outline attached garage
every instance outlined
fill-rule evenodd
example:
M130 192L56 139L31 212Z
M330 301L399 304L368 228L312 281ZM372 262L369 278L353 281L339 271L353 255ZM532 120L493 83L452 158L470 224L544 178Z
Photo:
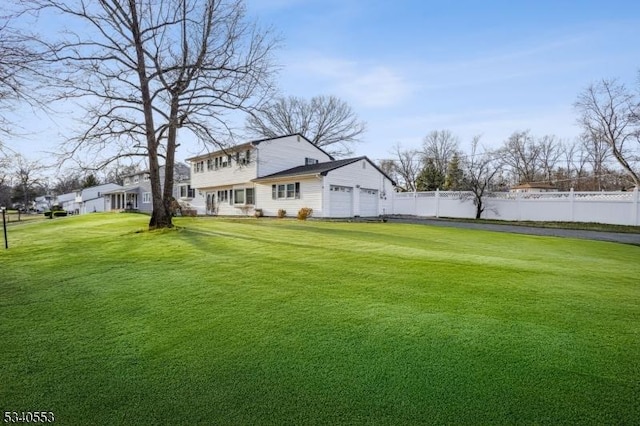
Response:
M372 189L360 188L359 201L359 212L360 216L365 217L375 217L379 215L378 203L379 197L379 193L377 189Z
M352 210L353 202L353 188L348 186L330 185L329 204L330 217L351 217L353 214Z

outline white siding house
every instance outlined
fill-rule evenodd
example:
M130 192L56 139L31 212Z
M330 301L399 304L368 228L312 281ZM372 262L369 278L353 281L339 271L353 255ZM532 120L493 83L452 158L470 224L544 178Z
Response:
M186 160L192 164L191 185L206 196L206 214L231 215L251 215L259 208L265 216L276 216L280 209L287 211L288 216L295 216L300 208L307 207L313 209L313 217L332 217L377 216L391 211L391 196L395 183L366 157L336 160L301 135L296 134L277 138L255 141Z
M94 212L102 212L109 210L109 206L105 206L105 193L122 187L114 183L109 183L92 187L86 188L81 191L80 202L80 213L82 214ZM77 196L75 201L78 201Z

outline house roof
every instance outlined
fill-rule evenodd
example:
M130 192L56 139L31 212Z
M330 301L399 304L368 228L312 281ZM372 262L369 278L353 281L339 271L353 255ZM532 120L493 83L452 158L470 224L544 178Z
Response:
M140 186L136 186L132 187L122 187L103 192L102 194L108 194L127 193L132 193L137 192L140 188Z
M396 183L385 173L381 169L365 156L339 160L299 166L265 176L254 179L252 181L257 182L261 181L276 180L281 178L298 176L319 175L326 176L331 171L357 162L361 160L365 160L375 168L395 185Z
M228 155L228 153L257 146L262 143L294 136L300 137L328 156L332 159L335 158L316 145L310 140L300 133L291 134L274 137L260 139L247 142L236 145L230 146L226 148L215 151L208 152L197 156L185 159L185 161L189 162L203 160L215 155L219 155L221 154Z

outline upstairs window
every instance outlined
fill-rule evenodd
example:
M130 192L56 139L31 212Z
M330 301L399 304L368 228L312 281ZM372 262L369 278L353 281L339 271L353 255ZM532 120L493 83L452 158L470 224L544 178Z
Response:
M305 165L309 165L318 164L319 162L319 160L312 158L306 157L305 160Z
M210 171L214 170L214 160L212 159L207 159L207 170Z
M200 172L204 172L204 161L200 161L195 163L194 164L194 172L198 173Z

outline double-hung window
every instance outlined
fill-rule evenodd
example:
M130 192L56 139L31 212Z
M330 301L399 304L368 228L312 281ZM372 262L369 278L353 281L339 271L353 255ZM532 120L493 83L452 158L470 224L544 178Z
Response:
M299 181L294 183L278 184L272 184L272 199L300 199L300 185Z

